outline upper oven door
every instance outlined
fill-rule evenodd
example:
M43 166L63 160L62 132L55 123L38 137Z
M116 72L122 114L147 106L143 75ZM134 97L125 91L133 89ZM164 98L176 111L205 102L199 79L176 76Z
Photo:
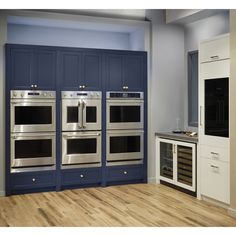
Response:
M113 99L115 100L107 100L107 129L143 129L143 100L117 100Z
M65 131L86 130L101 130L101 100L99 99L63 99L62 102L62 130Z
M11 132L26 132L51 131L55 131L55 101L43 99L32 100L30 99L12 99L11 102Z
M62 134L62 165L75 164L83 164L100 163L101 161L101 132L66 132Z
M55 134L51 133L33 133L27 134L29 133L17 134L11 134L11 167L27 167L31 166L32 167L50 165L55 165Z

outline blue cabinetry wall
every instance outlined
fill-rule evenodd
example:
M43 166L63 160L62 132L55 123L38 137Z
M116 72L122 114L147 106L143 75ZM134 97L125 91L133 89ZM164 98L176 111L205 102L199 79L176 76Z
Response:
M147 182L147 72L147 52L113 50L74 48L43 46L25 45L7 44L6 47L6 147L6 191L7 195L28 192L33 192L91 186L97 185L103 186L117 184L128 183ZM38 90L55 90L57 95L56 108L57 114L56 137L56 170L48 171L34 171L22 173L10 173L10 90L28 90L32 89L32 85L36 85ZM67 90L103 91L102 104L102 167L70 169L61 170L60 166L61 154L61 141L60 137L61 133L61 98L60 93ZM145 108L144 111L144 164L140 165L105 167L106 159L106 98L106 91L123 91L121 90L136 91L143 91Z

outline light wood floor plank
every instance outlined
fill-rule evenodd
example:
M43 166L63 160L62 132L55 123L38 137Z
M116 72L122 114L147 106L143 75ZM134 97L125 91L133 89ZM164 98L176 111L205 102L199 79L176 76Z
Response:
M163 226L236 226L236 220L228 215L226 210L222 208L203 201L200 201L195 198L173 189L162 185L150 184L136 184L134 185L114 186L103 188L94 188L67 190L59 192L51 192L19 195L0 198L0 225L5 227L10 226L79 226L81 227L88 226Z

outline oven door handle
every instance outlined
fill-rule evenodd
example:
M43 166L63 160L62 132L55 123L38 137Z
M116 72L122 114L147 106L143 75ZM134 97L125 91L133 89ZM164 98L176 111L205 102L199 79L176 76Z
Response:
M79 99L78 104L78 127L81 128L82 128L80 116L81 116L81 111L82 113L81 106L81 102Z
M86 124L85 126L86 120L86 105L85 101L82 101L82 128L86 128Z
M62 136L66 138L70 138L85 137L95 137L100 136L100 133L95 133L97 134L84 134L80 135L82 134L76 135L64 135Z

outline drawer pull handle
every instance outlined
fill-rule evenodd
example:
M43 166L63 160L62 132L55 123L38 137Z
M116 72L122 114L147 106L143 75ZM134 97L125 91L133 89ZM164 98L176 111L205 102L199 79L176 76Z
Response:
M82 178L84 178L84 175L82 174L79 176Z
M219 172L219 166L211 165L211 167L213 170L213 172Z
M219 59L219 56L217 55L209 57L214 60Z
M32 182L35 182L37 180L34 178L32 178Z
M124 173L126 176L128 172L126 171L124 171Z
M211 152L213 158L218 158L219 157L219 153L213 152Z

